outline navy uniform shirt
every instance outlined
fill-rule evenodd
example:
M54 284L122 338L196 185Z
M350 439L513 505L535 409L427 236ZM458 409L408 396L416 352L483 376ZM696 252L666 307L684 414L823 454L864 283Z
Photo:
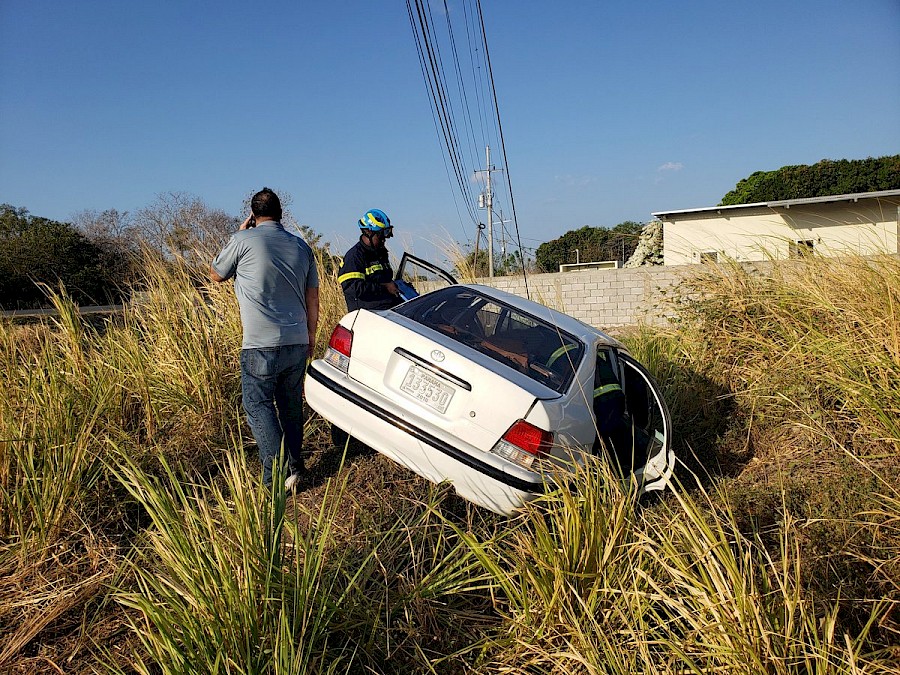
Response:
M402 300L388 291L383 285L393 280L393 273L386 248L376 249L360 241L347 252L340 268L338 279L343 291L348 311L352 311L361 308L374 310L391 308L399 304Z

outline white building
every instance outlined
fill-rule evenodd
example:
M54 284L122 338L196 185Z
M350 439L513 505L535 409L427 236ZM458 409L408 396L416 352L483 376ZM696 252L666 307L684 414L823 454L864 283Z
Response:
M727 257L741 262L796 257L812 251L826 255L849 253L865 255L880 253L900 253L900 190L883 191L737 205L658 212L652 214L663 223L664 265L681 265L721 259Z

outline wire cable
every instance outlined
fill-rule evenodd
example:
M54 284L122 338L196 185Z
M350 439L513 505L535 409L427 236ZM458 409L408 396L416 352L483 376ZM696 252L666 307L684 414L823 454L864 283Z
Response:
M493 100L500 140L503 159L511 206L513 223L515 227L517 240L521 250L521 242L514 197L512 189L504 137L503 135L496 89L493 76L484 20L481 4L481 0L477 0L478 14L481 26L482 38ZM526 269L523 260L522 271L527 299L530 299L530 294Z
M415 0L415 12L411 0L407 0L408 15L414 36L421 69L429 97L438 137L443 141L459 190L463 196L467 211L472 221L477 223L477 217L469 197L463 164L459 152L459 146L453 121L452 107L447 96L443 68L437 43L433 38L432 21L430 17L430 7L427 12L421 0Z
M484 195L493 167L488 165L483 171L467 171L467 164L477 166L475 158L478 153L476 137L479 133L485 147L496 146L498 138L506 181L492 185L491 204L502 203L495 191L508 194L522 269L524 276L526 248L522 246L495 84L487 41L484 17L480 0L461 0L470 67L474 92L472 96L463 73L462 57L452 23L448 0L441 0L446 26L445 46L452 59L452 77L448 79L432 9L431 0L406 0L406 6L437 135L444 149L444 163L449 182L454 186L454 203L462 224L462 213L456 197L456 190L461 195L469 217L476 228L475 240L477 248L481 235L473 190L479 184ZM507 230L501 216L500 233L505 243ZM526 295L530 297L527 275L525 277ZM493 205L487 218L493 221Z

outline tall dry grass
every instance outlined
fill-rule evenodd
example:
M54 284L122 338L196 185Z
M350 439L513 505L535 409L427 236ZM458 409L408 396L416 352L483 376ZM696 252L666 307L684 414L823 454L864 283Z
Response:
M787 264L771 264L763 274L746 265L728 264L707 268L709 272L696 278L686 290L700 298L682 305L678 335L705 361L705 369L716 376L756 418L772 422L799 423L805 430L862 457L900 450L900 257L864 257L853 256L837 258L812 257Z
M253 673L344 672L367 669L373 672L423 672L431 669L430 663L447 659L446 647L458 639L473 642L471 611L487 581L474 564L474 557L445 519L438 516L444 491L427 487L424 500L408 499L380 512L370 512L365 531L346 527L363 506L351 492L347 472L334 477L314 503L261 488L258 477L238 455L229 455L217 480L199 479L164 462L162 475L151 475L131 461L112 469L153 522L144 532L127 567L136 584L115 591L118 602L134 611L128 622L140 645L129 658L117 659L108 650L109 672L186 673L227 671ZM446 636L428 624L435 620L455 630ZM457 671L462 662L453 654L448 672Z
M461 502L446 486L433 487L377 457L346 458L321 482L291 500L261 490L240 407L238 381L239 319L232 289L206 282L204 269L148 258L142 292L121 321L95 326L81 320L63 293L55 297L61 318L49 326L0 326L0 667L14 672L239 672L882 673L897 672L900 537L897 484L898 328L895 311L900 275L897 259L809 260L761 276L741 266L713 268L695 282L672 330L638 330L624 337L634 355L657 376L672 410L683 466L677 490L654 505L639 505L607 466L589 466L513 519L500 519ZM339 286L332 273L322 277L319 351L345 308ZM329 455L322 422L312 420L307 437L319 463Z
M158 447L204 466L213 455L212 449L221 444L229 422L236 420L233 385L236 354L230 353L229 322L232 316L225 293L208 301L197 274L178 264L166 264L147 257L142 300L127 307L124 318L96 324L83 320L65 293L47 290L60 316L46 325L20 326L5 322L0 333L3 382L0 388L0 606L0 633L6 637L0 653L0 669L38 656L25 656L58 621L103 602L104 584L113 575L127 544L129 523L139 517L106 467L116 464L123 456L152 459Z
M786 519L774 547L756 532L744 533L734 512L722 507L720 499L701 490L690 493L677 489L672 498L653 509L640 509L615 472L598 461L577 471L565 490L553 492L531 504L517 523L486 542L469 535L467 541L495 583L503 626L484 642L486 656L478 672L629 673L896 673L896 654L871 635L880 621L889 620L890 603L874 597L868 604L867 621L853 632L841 627L839 599L816 597L802 582L803 557L797 542L803 536L801 523Z
M743 533L761 537L767 546L778 549L786 522L793 523L793 544L799 550L798 583L808 591L839 604L840 623L849 630L861 630L868 624L872 601L883 598L893 609L898 604L898 502L900 477L900 359L897 302L900 297L900 258L895 256L830 258L813 257L788 263L754 266L729 263L706 268L683 288L678 323L670 330L635 334L629 342L635 354L658 352L662 368L659 377L677 419L682 456L701 479L716 487L717 507L730 513ZM899 644L896 610L889 608L877 631L884 644ZM684 397L691 391L702 393L692 402ZM708 393L715 393L719 404L713 405Z

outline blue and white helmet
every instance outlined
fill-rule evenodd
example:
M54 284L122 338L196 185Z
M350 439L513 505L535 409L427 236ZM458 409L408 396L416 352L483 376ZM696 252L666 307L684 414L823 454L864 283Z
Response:
M365 213L363 217L359 219L358 224L361 230L371 233L383 233L386 239L392 236L392 228L389 217L382 211L378 209L371 209Z

